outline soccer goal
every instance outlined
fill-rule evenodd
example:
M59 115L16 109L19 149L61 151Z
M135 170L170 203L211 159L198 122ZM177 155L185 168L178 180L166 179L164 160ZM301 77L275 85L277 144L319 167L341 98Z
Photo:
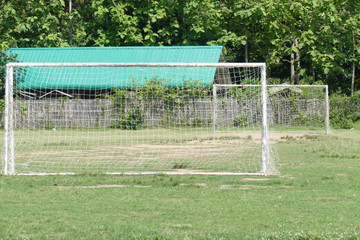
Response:
M267 124L268 128L271 133L278 132L290 133L294 132L303 133L330 134L329 112L328 85L298 85L282 84L280 85L266 85L266 91L267 97L266 101L267 107ZM219 89L214 92L214 96L219 95L217 92L221 92L220 96L226 96L226 102L231 105L225 105L229 114L231 111L232 118L236 123L244 125L259 124L262 118L259 109L261 104L257 97L261 91L262 86L254 84L216 84L213 89Z
M269 120L269 106L265 64L260 63L119 63L11 63L7 65L6 86L5 133L3 167L3 174L65 174L88 173L137 174L193 174L264 175L278 173L275 164L276 153L271 146L268 134Z
M302 132L322 134L330 134L329 108L328 87L327 85L293 85L283 84L281 85L267 85L268 101L268 124L271 131L296 132Z

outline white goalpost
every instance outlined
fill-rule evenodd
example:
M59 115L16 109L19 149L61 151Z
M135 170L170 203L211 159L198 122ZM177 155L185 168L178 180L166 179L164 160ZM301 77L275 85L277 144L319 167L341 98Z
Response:
M322 90L316 92L313 98L309 97L312 93L286 89L282 86L274 92L266 82L266 67L264 63L11 63L7 65L4 150L2 173L7 174L66 174L89 173L126 174L158 174L257 175L277 174L276 161L277 155L269 135L269 128L273 129L280 125L298 123L300 127L311 125L313 116L319 124L324 118L323 110L313 111L307 110L309 103L316 108L324 104L311 99L323 99L324 94ZM279 116L288 116L286 121ZM306 99L301 102L298 98Z

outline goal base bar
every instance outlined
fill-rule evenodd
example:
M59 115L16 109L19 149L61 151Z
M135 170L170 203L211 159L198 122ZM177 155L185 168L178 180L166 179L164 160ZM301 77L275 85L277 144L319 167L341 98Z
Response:
M246 173L224 172L190 172L181 171L177 172L111 172L99 173L101 176L101 174L108 175L193 175L212 176L216 176L214 175L223 176L267 176L267 174L261 172L257 173ZM23 176L41 176L60 175L80 175L84 173L66 172L62 172L60 173L24 173L16 174L14 175Z

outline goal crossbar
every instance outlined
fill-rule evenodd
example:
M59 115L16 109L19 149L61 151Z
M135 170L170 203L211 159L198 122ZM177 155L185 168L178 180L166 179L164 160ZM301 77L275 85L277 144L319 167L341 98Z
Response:
M40 63L22 62L17 63L8 63L6 67L96 67L153 67L223 67L227 68L240 67L259 67L261 68L266 66L265 63Z

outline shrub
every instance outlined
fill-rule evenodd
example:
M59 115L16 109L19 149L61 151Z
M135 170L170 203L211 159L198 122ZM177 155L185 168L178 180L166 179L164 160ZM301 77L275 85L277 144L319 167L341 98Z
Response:
M7 46L3 43L1 44L0 45L0 98L4 98L5 92L5 82L6 68L6 64L10 62L19 62L16 60L17 56L17 55L12 53L8 51L6 51Z
M117 128L125 130L137 130L141 128L144 122L145 115L140 105L136 105L127 112L128 113L123 114L121 119L116 121L115 122L112 126L113 128Z
M244 112L240 114L236 116L235 115L234 122L234 126L243 127L247 127L249 125L247 117L247 114Z
M353 127L356 121L360 120L360 114L359 110L360 104L360 90L351 97L345 96L338 93L332 94L330 97L330 118L331 126L338 129L342 128L343 129L349 129Z
M171 79L160 79L156 76L152 78L144 80L132 78L132 82L127 88L121 89L114 89L113 100L113 105L116 111L114 116L119 118L113 123L111 127L115 128L135 130L141 128L144 122L145 115L144 110L148 103L156 102L163 105L165 109L165 121L173 120L177 113L187 104L195 98L201 98L208 97L211 89L208 85L204 86L200 80L184 80L184 85L180 87L172 84ZM202 126L208 123L197 114L194 119L185 115L177 122L180 124L185 124L191 126Z

